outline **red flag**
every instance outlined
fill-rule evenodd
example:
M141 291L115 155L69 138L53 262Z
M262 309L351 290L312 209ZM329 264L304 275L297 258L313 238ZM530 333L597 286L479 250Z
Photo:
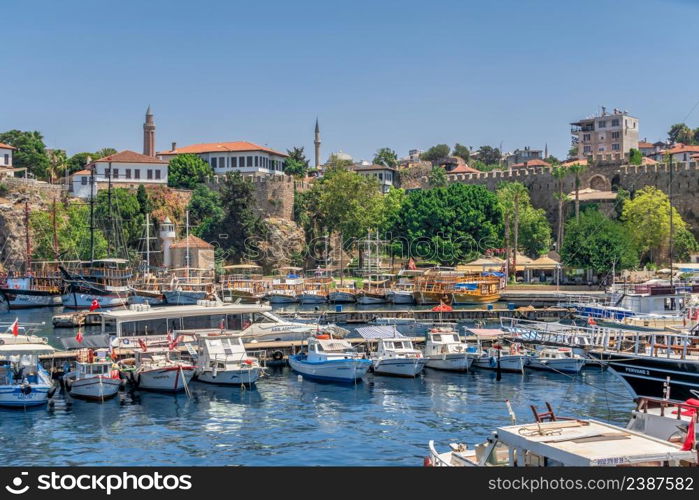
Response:
M93 300L89 309L90 312L92 312L100 307L99 301L97 299L93 299Z
M596 326L597 324L594 318L590 317L589 316L587 323L591 326Z
M13 323L12 322L11 329L12 333L14 336L18 336L19 332L19 324L18 319L17 317Z
M690 422L688 426L687 435L681 449L683 451L689 451L693 450L695 443L695 423L696 417L692 414Z
M178 334L171 343L170 341L169 348L169 350L174 350L177 345L178 345L180 338Z
M138 340L138 341L141 348L143 352L147 352L147 346L145 342L141 339Z
M78 343L82 343L84 338L83 334L80 328L78 331L75 337L75 338Z
M417 268L414 259L411 257L408 262L407 269L410 270L416 270Z

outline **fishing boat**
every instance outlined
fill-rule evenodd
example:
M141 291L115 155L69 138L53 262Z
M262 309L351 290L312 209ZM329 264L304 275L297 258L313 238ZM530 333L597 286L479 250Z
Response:
M526 356L525 366L532 369L564 373L579 373L586 363L586 359L583 357L574 353L572 348L568 347L560 347L556 348L552 347L538 346L539 347L532 351Z
M400 270L397 275L398 280L393 286L389 296L390 301L394 304L405 305L410 305L415 304L414 292L415 288L415 279L420 276L424 275L425 270L413 269L408 268Z
M167 304L172 305L192 305L201 300L209 300L213 299L215 295L214 272L210 269L185 267L181 268L172 269L171 280L169 286L162 291Z
M47 344L46 339L42 339L32 336L5 334L0 334L0 397L0 406L7 407L24 407L39 406L47 403L48 399L54 388L50 374L40 365L39 356L53 353L55 349Z
M73 309L90 308L96 301L100 308L118 307L126 305L131 294L131 288L128 283L132 276L132 272L127 260L118 258L107 258L105 259L96 259L82 263L79 269L74 272L61 265L59 268L63 276L64 286L64 293L61 300L64 307Z
M388 300L390 290L389 286L390 282L389 280L365 280L362 289L356 293L356 302L361 305L384 304L388 302Z
M286 304L298 302L298 296L303 290L303 286L304 280L297 273L302 269L297 267L285 267L279 269L280 276L273 279L269 289L264 298L272 304Z
M291 355L288 359L290 367L295 371L305 377L326 381L352 383L359 381L367 373L373 362L363 357L354 349L350 343L344 340L333 339L328 335L320 335L308 338L307 351L296 355Z
M500 370L501 372L520 373L524 373L526 357L522 345L518 343L510 343L509 347L505 347L502 337L504 332L498 329L490 329L470 328L466 330L474 336L476 341L475 346L469 342L468 355L473 358L473 367L481 369Z
M191 363L182 359L178 351L165 347L150 347L143 342L142 349L135 352L135 357L118 362L121 368L131 379L136 388L140 389L167 392L178 392L185 389L194 376L195 368Z
M685 450L683 445L666 441L640 432L591 419L576 419L556 417L552 411L545 414L539 414L535 422L498 427L485 441L472 448L462 443L451 443L449 451L437 452L433 440L428 443L429 455L423 463L429 466L449 467L456 466L476 467L581 466L638 467L696 466L698 460L696 450L690 449Z
M373 370L375 374L409 377L414 377L422 372L426 364L426 360L421 351L414 347L410 338L403 336L393 327L364 327L356 329L358 334L366 340L377 340L377 347L370 355Z
M71 396L83 399L101 401L114 397L118 392L122 384L120 372L109 357L109 351L105 349L80 349L77 354L74 370L64 375L63 378Z
M699 398L691 398L684 401L670 401L666 399L658 399L641 397L636 399L636 406L632 411L631 417L627 425L628 429L660 439L676 443L682 443L687 442L692 423L694 426L694 439L695 447L699 440Z
M356 295L357 291L355 282L342 280L338 287L336 282L336 287L331 289L328 294L328 301L331 303L341 304L346 303L352 303L356 302Z
M429 330L427 334L427 338L425 346L425 352L426 366L430 368L442 370L463 372L468 370L473 362L474 357L469 357L467 352L468 346L461 341L457 331L451 328L445 327L437 327Z
M197 380L211 384L234 385L250 385L255 383L259 378L262 372L262 368L256 358L248 356L242 341L242 334L208 333L197 334L198 348L198 353L195 366L196 370L195 375Z
M0 284L0 293L4 298L10 309L20 309L38 307L56 307L62 305L63 286L62 277L56 263L43 263L32 262L33 270L23 274L10 273Z
M263 299L266 289L267 282L262 279L262 267L252 264L239 264L235 265L223 266L224 273L220 279L219 295L224 302L234 302L239 301L245 303L252 303L257 302Z

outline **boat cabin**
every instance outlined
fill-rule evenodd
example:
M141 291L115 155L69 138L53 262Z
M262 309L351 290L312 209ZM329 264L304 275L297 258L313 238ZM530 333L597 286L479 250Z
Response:
M308 341L308 348L307 359L309 362L316 361L325 361L333 359L345 359L356 358L358 354L355 348L348 341L337 339L322 339L311 337Z
M199 352L198 365L206 368L225 369L229 363L240 363L247 359L246 351L240 335L214 334L213 333L198 335L198 342Z
M52 353L56 350L49 345L41 344L8 344L0 345L0 385L9 385L18 384L25 381L31 384L40 382L39 377L39 356Z
M426 344L425 345L425 356L452 353L466 352L466 344L462 343L458 334L455 330L438 328L436 328L429 331Z

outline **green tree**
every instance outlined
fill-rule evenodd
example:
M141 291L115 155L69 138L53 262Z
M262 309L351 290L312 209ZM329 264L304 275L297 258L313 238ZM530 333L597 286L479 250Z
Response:
M574 176L575 205L575 214L576 218L579 218L580 208L579 192L581 183L580 176L585 171L587 167L582 164L576 163L569 166L567 171Z
M67 166L69 175L79 171L80 171L86 168L87 164L99 158L96 153L85 152L81 152L73 155L68 159L68 164Z
M627 200L624 204L622 212L622 219L638 250L641 257L655 263L662 262L669 257L670 235L670 214L672 210L674 235L680 234L688 228L675 207L670 207L669 200L664 192L652 186L647 186L636 192L634 199Z
M552 229L549 223L544 209L535 209L533 206L529 205L523 208L520 215L520 241L519 246L526 255L534 257L540 256L545 254L550 250L552 242Z
M309 169L309 162L304 153L304 147L294 147L290 150L287 150L288 157L285 162L284 169L285 174L297 177L305 177Z
M585 210L578 219L570 219L566 225L565 237L561 254L563 263L567 266L582 269L591 269L599 275L608 273L613 267L617 270L633 268L638 265L638 254L633 241L624 225L609 218L595 210Z
M373 159L373 164L385 166L395 168L398 162L398 158L396 152L388 147L385 147L378 150L377 151Z
M391 232L396 239L401 242L403 255L438 261L442 264L451 265L474 258L487 249L500 245L503 226L503 218L502 209L494 193L482 186L453 183L446 187L427 190L417 190L409 192L404 200L399 219Z
M641 165L643 157L641 152L637 149L633 148L631 148L629 152L629 163L633 165Z
M168 170L168 186L176 188L193 189L199 184L204 183L214 176L214 172L211 166L206 162L196 155L192 154L176 155L169 163Z
M329 158L325 165L326 171L336 169L348 169L352 165L352 161L350 160L339 158L336 154L332 154Z
M118 151L115 149L110 147L106 147L99 150L95 153L95 160L103 158L112 155L116 154Z
M557 187L557 191L554 195L558 202L557 231L556 229L557 241L556 250L560 252L562 246L564 229L564 215L563 211L565 202L567 201L567 197L563 190L563 183L565 178L568 174L568 171L566 167L558 166L560 167L553 167L551 171L552 176L556 182Z
M217 225L212 224L209 231L218 235L226 235L218 239L219 246L226 251L226 255L235 259L250 258L258 249L259 238L263 237L265 233L265 225L255 209L255 187L251 179L242 176L240 172L234 171L226 174L221 184L220 197L223 210L223 217Z
M126 257L127 250L136 250L140 248L145 229L145 218L136 194L125 188L112 188L111 199L111 213L110 211L109 192L105 188L99 191L95 199L95 210L96 226L102 228L103 232L108 239L110 256Z
M505 236L505 243L508 249L507 258L510 259L510 249L512 248L512 265L510 272L514 275L516 268L516 258L519 247L520 217L521 213L526 207L531 205L529 193L528 189L521 183L517 182L501 183L497 193L497 197L503 211L505 228L504 232ZM511 242L510 239L510 234L514 235Z
M152 211L152 205L147 191L144 184L140 184L138 188L137 187L136 197L140 207L141 212L144 216Z
M464 161L468 162L470 158L470 150L469 148L458 143L456 143L454 147L452 152L453 156L459 157L463 159Z
M548 157L543 160L547 163L548 163L552 166L559 166L561 163L559 159L553 155L549 155Z
M90 248L90 224L89 207L83 203L69 203L65 205L58 203L56 207L56 233L60 260L87 260L91 259ZM33 211L30 216L30 224L32 236L33 259L55 259L53 239L53 212L49 211ZM97 229L95 233L95 258L104 258L107 253L107 241L101 230Z
M448 145L444 144L439 144L430 148L424 152L420 156L421 160L428 161L437 161L450 155L450 149Z
M693 234L687 228L683 228L674 234L673 241L673 255L677 260L685 262L689 260L692 253L699 252L699 244Z
M288 158L296 161L304 165L305 169L309 167L309 161L306 157L304 151L304 146L300 147L294 147L290 150L287 150Z
M187 209L190 215L190 224L193 228L192 230L195 235L208 241L211 241L217 238L217 232L225 215L220 195L219 193L209 188L206 185L200 184L193 190L191 199Z
M447 180L447 176L445 171L442 167L438 166L434 166L431 170L429 176L428 183L431 188L446 187L448 183Z
M382 205L382 209L381 222L379 226L380 233L384 236L390 236L390 230L395 226L399 219L402 208L406 198L406 194L405 190L391 186L388 192L383 196Z
M11 130L0 134L0 142L8 144L16 148L13 154L13 166L17 168L26 168L28 173L39 179L46 179L49 166L49 162L42 134L37 131L29 131Z
M487 165L499 164L502 157L502 155L499 149L486 145L479 147L478 154L478 159Z
M483 162L479 160L472 160L469 162L469 166L476 169L485 172L502 169L499 164L492 164L488 165Z
M684 123L679 123L672 125L668 133L668 139L672 142L678 142L686 144L693 144L694 140L694 131L690 128Z
M55 149L47 152L47 154L49 161L48 166L46 171L49 183L53 183L58 179L64 175L68 167L68 161L66 153L62 150Z

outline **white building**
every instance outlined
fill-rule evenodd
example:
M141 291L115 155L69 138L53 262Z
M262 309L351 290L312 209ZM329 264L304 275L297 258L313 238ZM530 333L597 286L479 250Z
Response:
M578 148L577 159L585 159L600 162L620 162L628 159L628 155L631 149L638 149L639 137L639 120L631 116L625 111L615 108L611 114L607 113L606 108L602 107L601 114L571 123L571 132L574 137L573 142Z
M657 153L653 156L657 161L665 163L666 161L667 155L672 155L672 161L673 165L681 165L685 167L689 166L692 167L698 164L699 158L695 155L699 155L699 145L694 146L692 145L683 145L679 146L675 146L669 149L664 150Z
M75 173L71 177L71 183L70 188L73 195L80 198L89 198L91 194L90 179L94 168L95 196L99 190L107 187L110 179L110 167L112 187L117 188L136 188L140 185L167 185L168 175L168 162L155 157L144 155L131 151L126 150L97 160L87 165L86 169Z
M285 161L288 155L253 143L242 141L228 142L196 144L179 148L173 142L171 150L159 152L156 156L168 161L178 155L183 154L195 154L211 165L215 174L220 175L230 171L238 171L244 174L271 174L282 175Z
M380 189L383 194L386 194L397 181L397 173L395 168L385 166L372 164L367 165L359 164L352 167L352 168L357 174L374 178L378 181Z
M0 143L0 178L8 177L12 177L16 171L23 171L27 169L15 169L13 166L13 151L17 149L10 145L4 143Z

